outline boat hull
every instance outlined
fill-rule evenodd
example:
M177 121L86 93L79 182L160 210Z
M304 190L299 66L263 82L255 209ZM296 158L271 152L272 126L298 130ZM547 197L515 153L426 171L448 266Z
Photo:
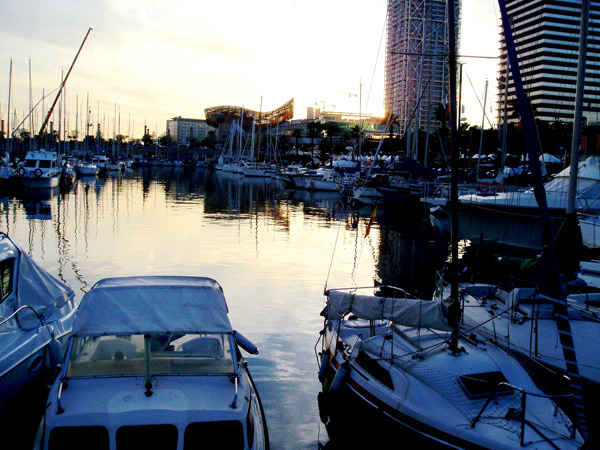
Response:
M19 178L21 187L24 189L51 189L59 186L60 180L60 174L46 177L34 177L36 176L31 177L27 176Z

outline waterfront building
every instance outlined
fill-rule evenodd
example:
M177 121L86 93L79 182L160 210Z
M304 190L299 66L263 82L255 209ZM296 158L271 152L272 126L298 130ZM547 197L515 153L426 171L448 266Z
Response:
M551 122L573 122L578 61L582 2L578 0L506 0L506 8L511 21L511 26L524 85L536 119ZM584 123L599 123L600 109L599 95L600 91L600 1L590 1L590 8L583 115ZM511 73L508 77L508 91L505 95L505 84L507 63L505 41L501 38L501 60L499 70L499 113L502 118L506 109L508 123L518 123L519 115L516 106L516 99Z
M218 129L219 141L223 140L229 133L234 122L239 126L241 122L242 129L246 132L251 132L253 125L257 133L264 129L275 127L279 124L291 120L294 114L294 100L293 98L276 109L270 111L254 110L238 106L227 105L210 107L205 109L206 123Z
M216 131L216 129L206 123L206 120L185 118L179 116L167 121L167 132L177 145L189 145L191 140L195 139L197 143L209 137L210 133Z
M421 129L431 134L439 124L434 116L437 107L448 102L449 84L448 61L448 39L447 2L443 0L388 0L387 37L385 71L385 114L393 114L400 133L417 136L416 130ZM456 3L457 47L459 47L460 1Z

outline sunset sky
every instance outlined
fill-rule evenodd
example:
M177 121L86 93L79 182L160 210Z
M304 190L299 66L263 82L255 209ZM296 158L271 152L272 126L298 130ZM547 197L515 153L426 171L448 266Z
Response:
M67 129L74 131L77 112L82 125L87 103L94 122L103 124L103 134L111 138L115 127L121 134L141 137L145 123L152 133L164 134L167 119L177 116L203 119L205 108L220 105L236 105L258 110L271 110L295 97L295 119L306 118L306 107L315 106L330 110L360 112L359 95L362 90L362 112L383 115L386 0L0 0L0 116L7 121L10 68L12 58L12 85L11 112L16 111L16 123L21 122L30 109L30 86L29 65L31 61L31 101L34 105L46 94L35 115L35 133L42 123L42 104L47 109L53 101L63 73L67 72L89 28L91 32L66 84ZM499 33L497 3L492 0L464 0L460 55L497 56ZM466 108L464 115L471 124L481 125L483 96L486 77L489 81L487 111L493 123L494 113L489 111L496 94L497 60L464 59L463 102Z

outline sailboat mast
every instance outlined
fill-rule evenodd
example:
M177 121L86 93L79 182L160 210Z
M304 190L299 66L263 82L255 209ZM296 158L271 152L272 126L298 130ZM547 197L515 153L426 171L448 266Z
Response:
M38 134L41 135L44 131L46 127L51 114L62 92L62 90L66 82L83 47L92 29L91 27L90 27L71 65L65 77L64 81L62 81L59 91L52 105L47 114Z
M458 217L458 181L459 159L457 141L457 61L456 38L456 12L454 0L447 0L448 27L449 39L449 93L450 119L449 123L450 133L451 171L451 205L452 210L451 219L451 297L453 301L451 308L451 319L456 330L453 334L457 334L460 317L460 309L458 283L458 242L459 238L458 231L459 222ZM457 347L457 342L455 337L452 344L453 349Z
M568 216L575 214L575 199L577 187L577 181L582 118L582 109L583 105L587 52L588 29L590 6L590 0L582 0L582 9L579 47L578 68L576 91L576 96L573 128L571 150L570 171L567 209L566 212Z
M12 135L10 127L10 111L11 105L12 83L12 57L10 61L9 80L8 105L7 112L7 127L6 125L8 139L9 138L7 147L8 149L8 153L10 154L12 138Z
M482 158L482 149L483 139L485 120L486 115L485 110L487 101L488 81L486 78L485 90L484 93L484 97L482 117L482 124L480 138L478 157L477 166L477 173L476 177L478 183L479 179L480 162Z

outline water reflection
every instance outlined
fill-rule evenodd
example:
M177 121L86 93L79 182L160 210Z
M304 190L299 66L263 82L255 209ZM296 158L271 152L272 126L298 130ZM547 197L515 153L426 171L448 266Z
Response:
M39 263L74 289L79 300L98 279L114 276L161 274L213 276L223 286L228 300L232 322L260 348L260 355L249 357L249 365L265 406L273 449L307 449L329 440L320 419L316 398L320 389L314 348L322 325L323 287L369 286L376 282L399 285L424 297L431 295L436 273L448 258L447 236L431 223L428 211L400 206L376 208L376 221L369 226L373 208L352 209L340 194L290 190L277 180L246 178L237 174L178 168L149 167L124 172L116 176L79 178L72 187L31 204L20 194L0 196L0 228L18 242Z

